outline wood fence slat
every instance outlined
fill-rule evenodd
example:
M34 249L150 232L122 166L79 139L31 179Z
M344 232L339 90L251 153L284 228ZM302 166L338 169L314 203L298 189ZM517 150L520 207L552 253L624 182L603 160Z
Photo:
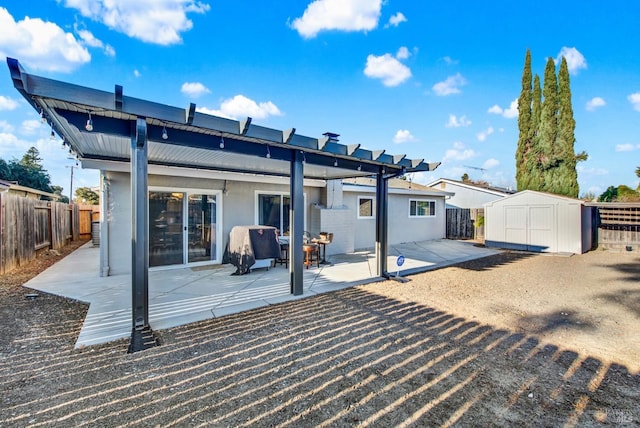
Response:
M35 258L38 250L48 248L57 250L65 246L72 240L77 240L81 237L88 239L91 235L91 223L92 213L98 206L81 207L64 203L42 201L11 194L3 193L0 197L0 275L27 263ZM81 221L81 213L89 218Z

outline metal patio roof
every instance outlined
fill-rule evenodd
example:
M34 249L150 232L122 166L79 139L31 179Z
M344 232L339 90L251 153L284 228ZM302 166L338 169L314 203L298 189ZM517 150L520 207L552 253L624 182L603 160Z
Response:
M295 129L277 130L253 124L250 117L239 121L197 112L195 103L183 108L161 104L124 95L122 86L116 84L113 93L41 77L26 73L17 59L7 58L12 80L16 88L77 156L79 161L95 165L101 161L130 163L132 127L137 118L146 118L149 143L148 164L281 176L289 176L292 154L298 150L302 153L304 165L304 177L314 179L331 179L379 174L398 175L411 172L433 171L440 163L427 163L420 159L409 159L404 155L394 155L362 148L359 144L349 145L337 143L334 133L315 138L297 134Z

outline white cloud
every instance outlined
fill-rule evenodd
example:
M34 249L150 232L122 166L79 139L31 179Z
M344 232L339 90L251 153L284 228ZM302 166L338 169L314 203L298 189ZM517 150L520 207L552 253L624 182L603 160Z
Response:
M640 92L635 92L637 93L630 94L627 98L632 105L635 110L640 111Z
M140 77L141 75L142 74L138 71L140 70L134 69L133 73L136 78Z
M234 119L250 116L254 119L265 119L271 116L281 116L282 114L276 105L270 101L258 103L242 95L237 95L232 98L224 100L221 104L218 110L205 108L207 107L198 108L197 111L208 114Z
M19 139L13 133L7 132L2 132L0 135L0 153L12 153L26 152L30 146L29 143ZM3 154L3 158L7 161L9 160Z
M494 133L494 128L490 126L485 130L479 132L476 136L479 141L485 141L488 136Z
M294 19L291 25L303 38L314 38L319 32L329 30L352 31L368 31L377 27L381 11L382 0L316 0L309 4L301 17Z
M0 110L13 110L17 108L19 104L18 103L18 102L9 97L1 96L0 94Z
M448 96L446 95L456 94L461 92L460 87L465 85L467 82L461 74L457 73L456 75L450 76L444 81L435 84L432 88L437 96Z
M65 32L56 24L44 21L38 18L32 19L28 17L16 22L5 8L0 7L0 53L0 58L11 57L18 58L25 64L34 69L62 72L70 72L76 68L90 61L91 57L86 48L71 33Z
M407 22L407 19L402 12L397 12L396 14L391 16L388 22L385 26L385 28L387 28L391 26L397 27L400 23L405 22Z
M514 99L510 104L508 108L504 109L497 104L489 108L487 112L493 114L497 114L502 116L506 118L516 118L518 115L518 100Z
M97 47L101 48L104 46L103 42L96 38L95 37L90 31L86 30L76 30L77 33L80 38L84 43L86 45L92 47Z
M577 165L576 169L580 176L601 176L608 175L608 170L601 168L586 168L582 165Z
M597 109L598 107L602 107L606 105L606 103L604 99L600 97L594 97L586 103L586 109L589 111L593 111Z
M20 132L25 135L35 135L41 128L42 124L41 120L37 119L32 119L28 120L25 120L21 123Z
M446 150L445 155L442 161L443 163L450 160L464 160L469 159L476 156L475 151L471 149L467 149L462 142L455 142L452 149Z
M196 98L207 93L211 92L206 86L199 82L184 82L181 88L181 92L186 95L192 97Z
M5 133L9 133L13 132L13 127L11 124L4 120L0 120L0 132Z
M615 149L616 152L626 152L633 151L639 149L640 149L640 144L635 145L630 143L626 143L624 144L616 144Z
M491 169L500 165L500 163L497 159L491 158L484 162L482 168L485 169Z
M76 32L80 38L84 45L92 47L97 48L103 49L105 54L112 57L115 56L115 50L111 45L106 45L100 40L95 37L90 31L83 29L78 29L76 25Z
M79 11L81 15L104 24L110 28L142 41L162 45L176 44L182 42L181 33L188 31L193 27L192 21L187 18L187 14L192 13L204 14L210 9L209 5L199 1L191 0L163 1L96 0L91 1L83 0L64 0L64 5Z
M458 64L459 61L457 60L455 60L448 56L446 56L442 58L444 62L448 65L454 65Z
M411 55L407 47L403 46L402 47L401 46L396 54L396 58L401 59L407 59Z
M514 118L518 117L518 100L514 99L510 104L509 108L503 111L503 117L508 118Z
M562 56L566 58L569 73L573 75L577 74L580 69L587 69L587 64L586 60L582 54L574 47L562 47L560 52L557 57L556 64L560 64Z
M415 137L413 136L409 130L398 130L395 135L393 139L393 142L397 144L407 142L412 142L417 141Z
M379 56L371 54L367 57L367 61L364 73L367 77L381 79L384 85L389 87L398 86L412 76L411 70L408 67L401 63L389 53Z
M465 115L461 116L458 118L453 114L449 114L449 120L447 124L445 124L445 127L450 128L465 127L470 126L472 122L471 121L467 119Z

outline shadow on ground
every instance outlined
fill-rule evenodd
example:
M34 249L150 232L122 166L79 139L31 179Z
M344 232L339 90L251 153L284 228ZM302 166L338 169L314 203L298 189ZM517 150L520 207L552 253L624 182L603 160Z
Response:
M575 311L567 309L563 309L550 312L544 314L527 316L523 317L518 320L518 329L535 334L541 334L562 328L566 329L585 330L595 330L596 326L590 321L581 316Z
M610 265L602 265L602 267L610 269L611 268L623 275L622 280L636 283L640 282L640 258L635 260L635 263L621 263Z
M353 288L160 332L164 346L133 354L126 354L127 342L121 341L74 352L68 326L75 324L69 320L43 330L44 334L12 342L0 349L0 426L274 426L450 426L456 423L467 426L596 426L603 422L639 422L640 375L630 375L624 366L606 363L574 351L539 342L536 337L501 330L413 303L401 302Z
M634 289L620 289L613 292L609 293L602 294L596 297L602 298L612 303L623 306L625 308L634 315L640 319L640 290Z
M464 269L476 271L486 271L503 266L511 264L530 257L534 257L539 255L533 253L507 250L501 252L501 253L476 259L456 264L454 266Z

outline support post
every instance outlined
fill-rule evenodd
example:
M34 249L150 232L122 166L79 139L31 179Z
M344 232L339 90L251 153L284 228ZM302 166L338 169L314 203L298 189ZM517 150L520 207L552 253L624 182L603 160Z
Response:
M376 177L376 243L375 248L377 264L377 276L384 277L388 277L387 268L387 252L388 212L388 181L380 171Z
M132 336L128 352L136 352L156 345L157 341L153 337L149 325L148 269L149 265L148 242L148 157L147 125L145 118L137 118L132 130L131 147L131 194L132 198L131 211L132 217L131 221L132 227L131 233L132 253Z
M291 293L297 296L303 294L303 251L302 251L304 228L304 198L303 194L304 180L304 169L302 153L298 150L293 150L290 166L290 190L291 204L290 213L291 217L290 222L291 227L290 234L290 248L289 252L290 262L290 277Z

